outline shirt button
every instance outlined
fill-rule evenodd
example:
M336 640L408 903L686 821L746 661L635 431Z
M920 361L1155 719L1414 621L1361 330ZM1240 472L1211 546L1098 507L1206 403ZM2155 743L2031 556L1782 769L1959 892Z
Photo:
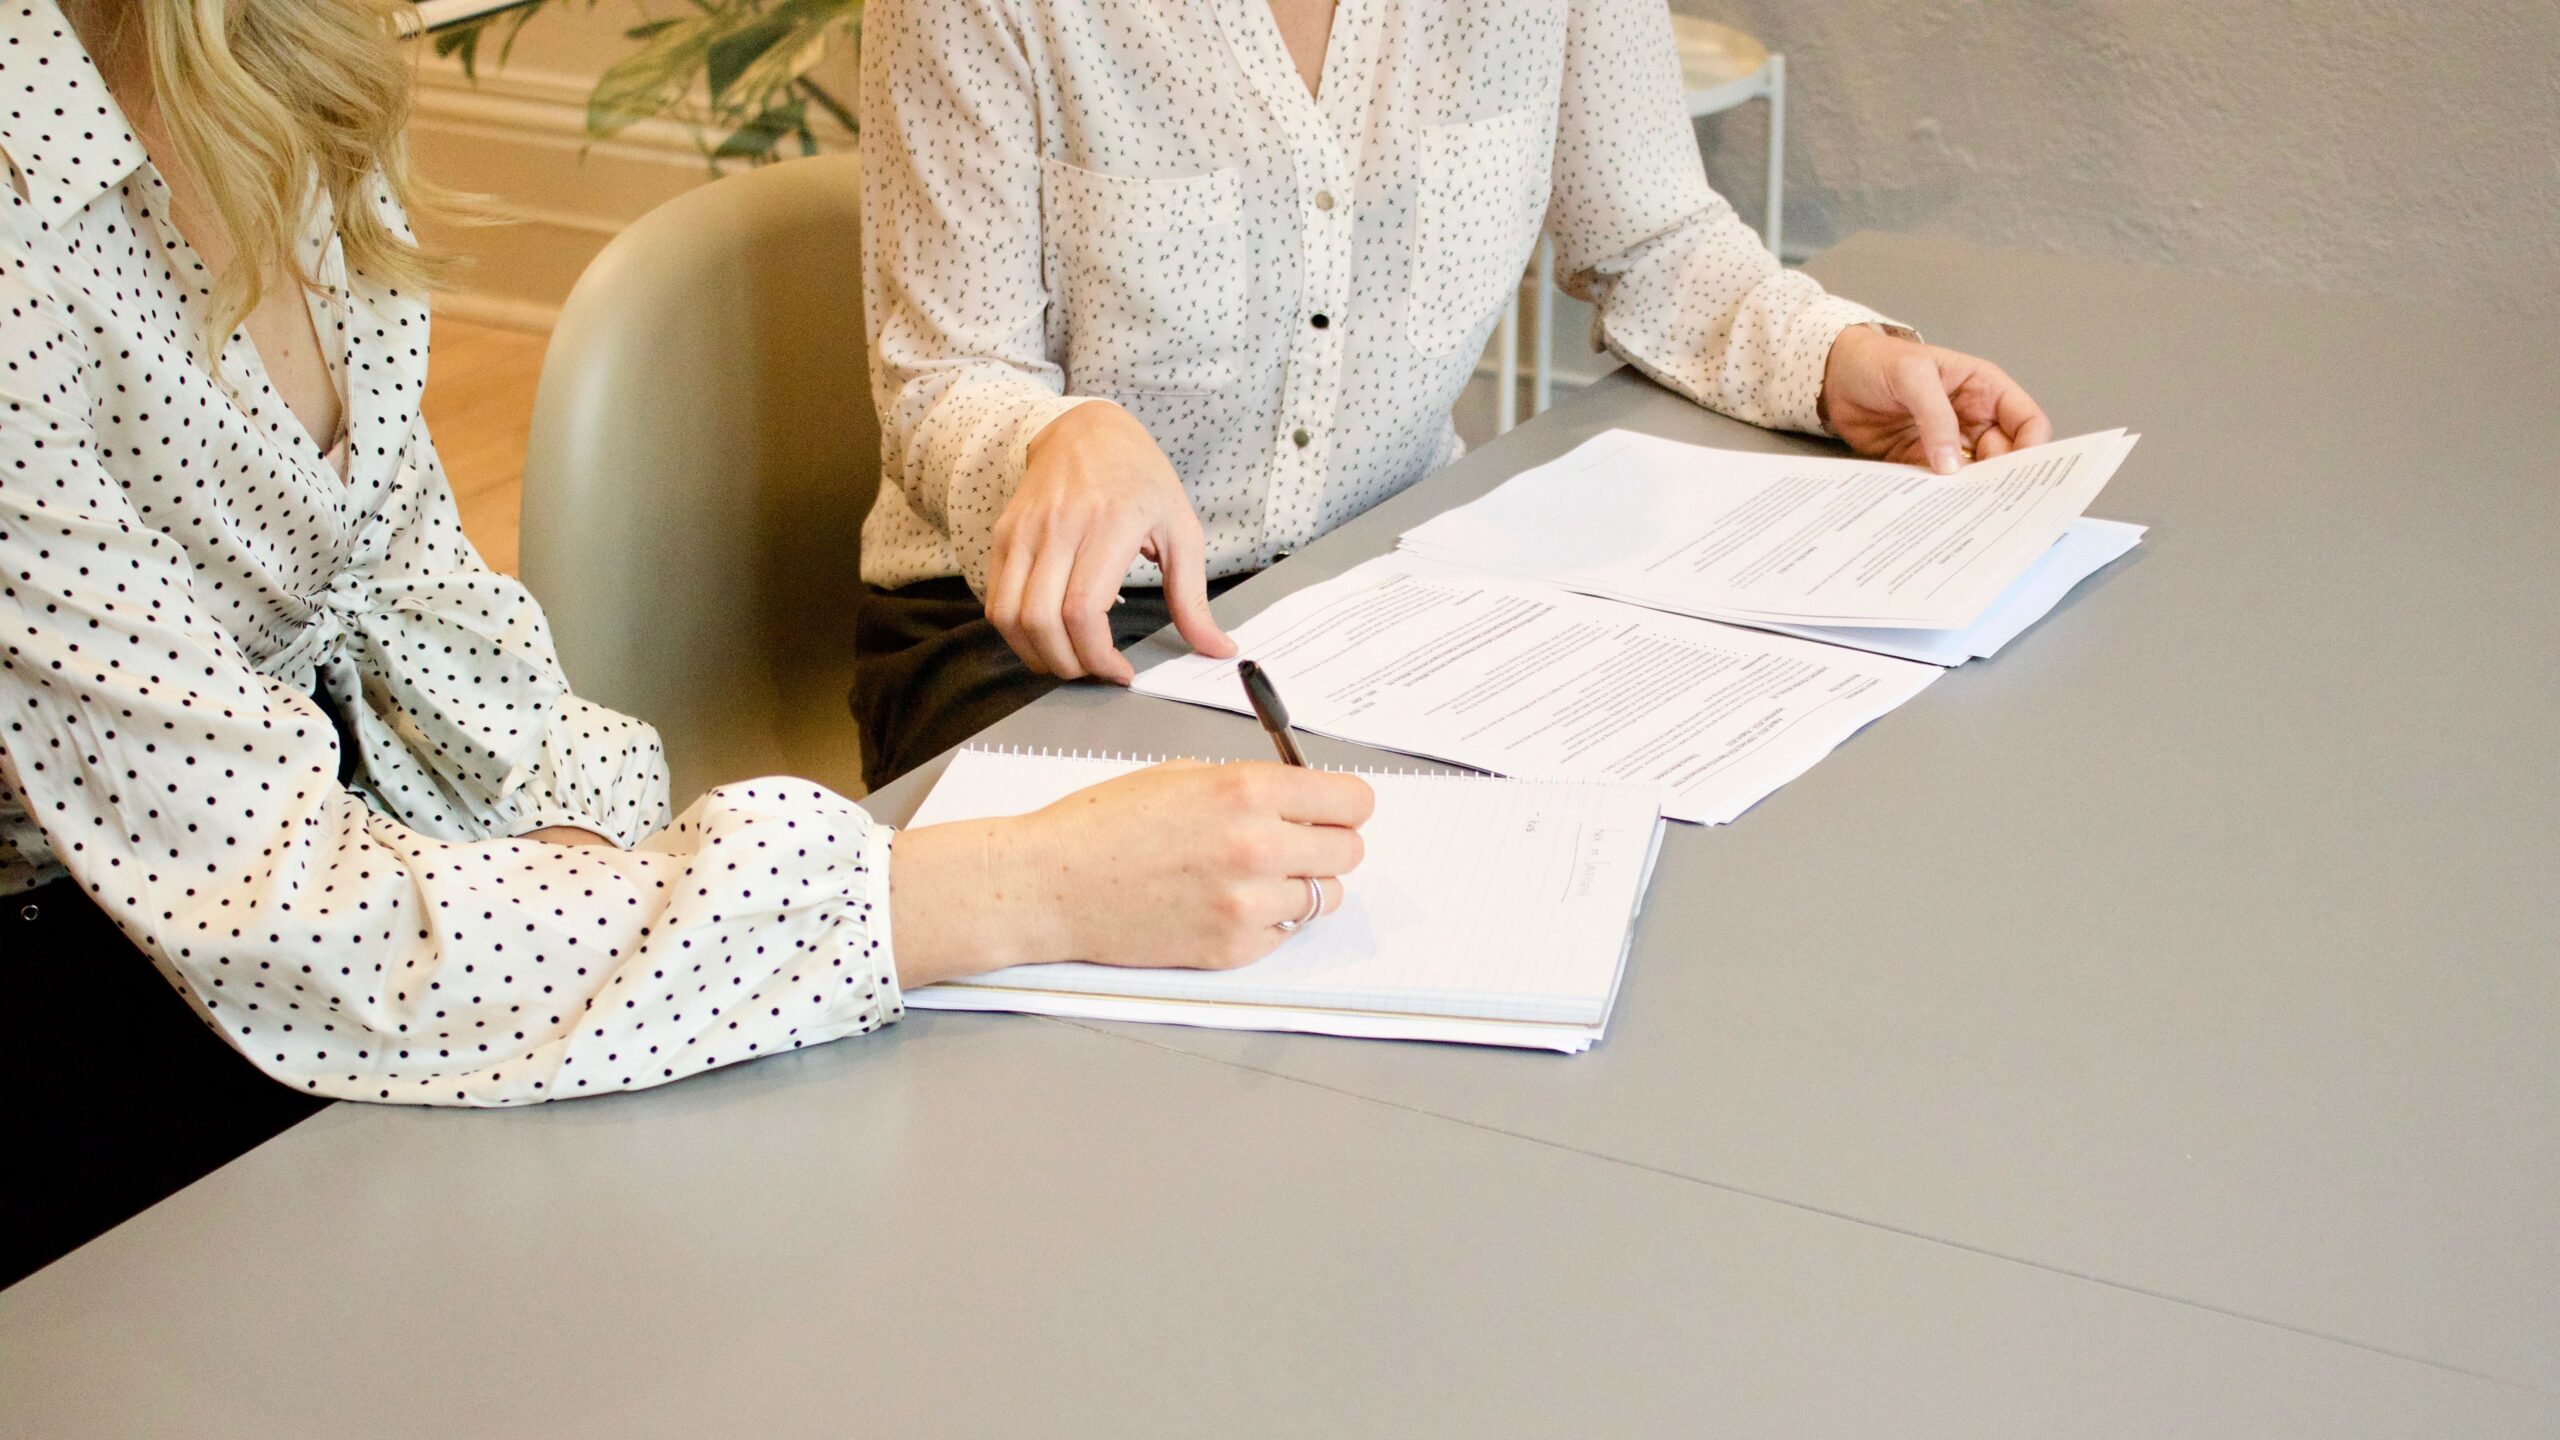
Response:
M1330 211L1334 208L1335 200L1332 192L1326 190L1317 192L1314 198L1314 204L1319 211Z
M1299 428L1294 431L1291 438L1295 447L1302 449L1311 444L1312 435L1306 428Z
M1313 327L1320 330L1328 328L1330 323L1328 315L1321 313L1317 313L1311 316L1310 322Z

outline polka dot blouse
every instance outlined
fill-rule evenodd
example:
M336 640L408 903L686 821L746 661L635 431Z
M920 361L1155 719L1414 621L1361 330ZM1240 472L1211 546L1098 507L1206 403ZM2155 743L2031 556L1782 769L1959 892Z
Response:
M168 219L165 187L50 0L0 3L0 145L11 174L0 238L0 894L71 874L222 1034L270 1075L319 1095L379 1101L496 1106L633 1088L882 1026L902 1013L889 952L886 833L853 804L804 781L762 781L715 790L670 826L655 732L569 694L535 600L471 551L418 408L429 332L421 301L348 271L325 212L308 229L316 321L349 417L345 480L273 390L244 334L202 355L208 274ZM584 826L624 846L567 847L510 838L550 825ZM113 1044L113 1017L62 1017Z
M1028 439L1085 396L1115 400L1141 420L1172 459L1206 528L1212 576L1256 569L1392 495L1460 452L1449 413L1541 235L1552 234L1564 288L1600 305L1599 340L1671 388L1752 423L1815 430L1823 363L1841 328L1877 318L1780 265L1706 183L1685 108L1664 0L1340 0L1318 92L1311 96L1262 0L872 0L865 13L862 133L868 313L889 464L863 539L864 578L888 586L957 573L983 591L994 523L1017 484ZM1159 583L1143 561L1131 583Z

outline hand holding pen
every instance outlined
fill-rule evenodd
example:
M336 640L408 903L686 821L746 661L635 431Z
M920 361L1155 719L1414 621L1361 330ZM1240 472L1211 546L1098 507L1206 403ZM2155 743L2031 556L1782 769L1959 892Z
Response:
M1272 741L1282 763L1293 767L1309 768L1291 732L1287 711L1268 675L1250 658L1238 662L1238 675L1256 717ZM1319 879L1307 877L1308 909L1298 919L1277 921L1275 927L1288 934L1317 919L1325 910L1325 897Z

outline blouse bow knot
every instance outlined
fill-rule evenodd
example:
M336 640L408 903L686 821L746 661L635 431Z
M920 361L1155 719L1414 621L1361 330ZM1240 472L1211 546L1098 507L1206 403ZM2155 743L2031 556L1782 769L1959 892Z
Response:
M325 686L336 662L352 665L356 686L327 686L343 702L346 688L361 697L346 717L366 758L393 742L425 762L447 786L486 805L509 796L541 752L548 727L567 686L538 604L517 580L487 571L390 577L350 568L307 601L312 611L302 631L261 670L308 689L314 679Z
M342 632L348 621L360 620L374 613L377 583L352 570L335 576L316 602L320 615L336 621Z

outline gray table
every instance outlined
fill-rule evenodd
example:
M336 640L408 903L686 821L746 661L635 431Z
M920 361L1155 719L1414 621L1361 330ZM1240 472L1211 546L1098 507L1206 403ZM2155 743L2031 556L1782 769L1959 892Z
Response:
M0 1432L12 1434L1516 1434L2545 1436L2560 1432L2560 798L2560 577L2560 394L2545 333L2501 317L2408 312L1940 242L1861 237L1815 265L1826 281L2026 376L2066 430L2128 423L2148 437L2096 508L2153 524L2151 538L2000 659L1956 672L1731 827L1670 837L1609 1041L1585 1057L952 1015L648 1093L497 1116L338 1106L0 1298ZM1786 445L1617 377L1227 596L1228 619L1383 549L1405 525L1614 424L1741 447ZM1237 718L1077 689L999 726L1002 741L1252 756L1260 736ZM921 796L921 776L874 799L895 820Z

